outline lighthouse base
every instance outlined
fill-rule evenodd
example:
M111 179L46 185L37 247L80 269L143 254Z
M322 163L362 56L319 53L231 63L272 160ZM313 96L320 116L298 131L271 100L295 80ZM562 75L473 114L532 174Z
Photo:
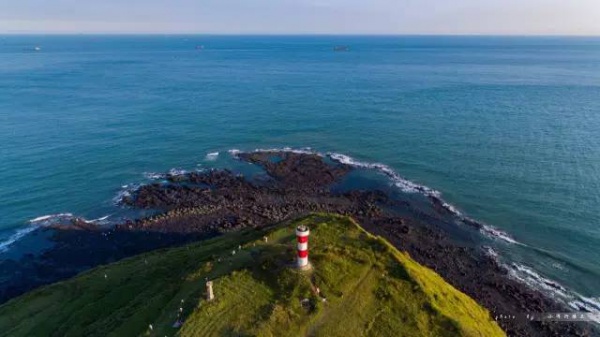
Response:
M312 264L309 262L303 265L296 264L296 269L300 270L301 271L308 271L313 269Z

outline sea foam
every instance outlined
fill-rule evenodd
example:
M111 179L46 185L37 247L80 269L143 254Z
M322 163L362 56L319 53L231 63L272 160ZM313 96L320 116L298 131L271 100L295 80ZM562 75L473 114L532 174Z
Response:
M83 221L89 224L96 224L100 225L102 224L106 224L110 223L108 219L109 219L111 215L108 215L95 219L88 220L81 218Z
M153 180L161 180L166 179L167 175L166 173L147 172L143 172L145 173L143 174L146 179ZM126 186L128 185L123 185Z
M328 153L327 156L334 161L339 163L361 168L376 170L390 178L390 179L394 184L396 186L406 193L421 193L428 196L440 197L441 193L424 185L420 185L402 177L391 168L385 164L364 162L356 160L348 155L337 153Z
M0 253L7 251L10 247L10 246L30 233L41 227L64 223L67 223L73 220L78 219L89 224L105 225L110 223L109 219L111 215L107 215L96 219L88 220L82 217L78 217L70 213L58 213L56 214L52 214L40 216L29 220L27 226L19 229L4 241L0 242Z
M182 176L188 173L188 171L184 169L177 168L173 168L169 170L168 175L171 176Z
M75 216L71 213L60 213L58 214L53 214L37 217L28 221L33 228L38 227L48 226L56 224L66 223L75 220L79 220L91 224L106 224L110 223L109 219L111 215L106 215L102 217L95 219L88 220L82 217Z
M213 161L217 160L218 157L220 153L218 152L211 152L206 154L205 159L207 161Z
M32 232L38 227L35 226L30 226L23 228L19 229L13 234L5 240L1 242L0 243L0 253L6 252L10 247L12 245L23 237Z
M251 151L244 151L237 149L231 149L227 151L233 158L238 158L240 153L252 153L263 152L268 153L287 152L299 154L304 154L317 155L321 157L325 157L322 153L314 151L309 147L299 148L284 147L280 148L257 148Z
M232 157L237 158L242 151L238 149L231 149L229 150L228 151L228 152Z
M128 184L121 186L121 189L120 189L112 200L114 205L117 206L122 206L123 204L123 199L131 197L143 184Z
M586 297L568 289L559 283L542 276L531 268L519 263L512 263L509 265L504 265L508 271L508 275L514 279L530 287L541 291L549 295L556 300L565 304L577 311L583 311L593 313L600 313L600 300ZM594 321L600 325L600 319Z
M520 244L513 238L509 234L489 225L484 224L466 217L456 207L441 199L441 192L424 185L417 184L403 177L387 165L379 163L372 163L359 161L347 155L338 153L328 153L327 156L336 162L356 167L375 170L387 176L393 183L397 187L406 193L418 193L435 199L439 201L442 207L462 221L473 223L477 224L481 233L487 237L498 239L511 244Z
M144 172L143 174L144 178L148 179L149 180L166 180L168 177L173 176L179 176L187 174L188 172L187 170L179 168L173 168L166 172Z
M41 226L54 224L55 223L66 220L70 220L74 218L74 215L71 213L59 213L57 214L53 214L40 216L30 220L29 221L30 224L35 225Z
M282 148L270 148L256 149L246 153L265 152L289 152L301 154L310 154L330 158L332 161L358 168L374 170L388 177L395 186L405 193L419 193L423 195L437 200L443 208L465 223L469 223L476 224L480 232L486 237L500 240L506 243L515 244L521 244L507 233L489 225L471 219L465 216L453 205L445 201L441 197L441 192L424 185L418 184L403 177L386 164L360 161L348 155L334 152L323 153L316 151L309 147L299 148L284 147ZM244 153L244 151L237 149L231 149L227 151L233 158L239 158L239 154Z
M490 238L494 239L498 239L503 241L507 243L513 244L524 245L513 238L507 233L496 228L485 224L482 224L482 226L480 230L481 233Z

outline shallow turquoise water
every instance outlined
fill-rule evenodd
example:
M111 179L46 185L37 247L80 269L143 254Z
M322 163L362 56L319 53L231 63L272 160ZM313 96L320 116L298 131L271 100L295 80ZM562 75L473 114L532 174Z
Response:
M70 212L90 219L118 213L111 202L123 185L143 181L143 173L219 164L229 148L249 149L289 146L344 153L362 161L385 163L408 179L440 190L445 199L468 215L504 230L525 246L499 242L494 246L506 257L530 267L586 296L600 296L600 136L600 38L412 37L335 37L95 36L0 36L0 181L0 241L5 240L40 215ZM333 53L333 45L351 45L351 52ZM206 162L206 153L220 151L218 162Z

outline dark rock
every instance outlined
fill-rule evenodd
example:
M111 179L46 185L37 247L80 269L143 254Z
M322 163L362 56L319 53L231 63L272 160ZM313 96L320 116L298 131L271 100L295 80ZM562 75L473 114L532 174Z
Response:
M167 176L169 183L142 186L131 196L123 199L124 204L138 208L163 210L162 214L143 219L129 220L107 231L81 221L45 229L52 232L55 245L40 256L24 256L21 261L0 260L0 303L41 285L71 277L86 269L154 249L174 246L245 228L260 228L316 212L329 212L352 216L369 232L384 237L396 247L409 253L416 261L433 269L453 285L473 298L495 315L531 312L559 312L568 310L545 296L509 278L506 271L495 261L476 249L457 245L443 229L453 224L443 223L449 212L438 197L429 197L436 214L429 214L407 200L397 200L380 191L351 191L339 194L331 192L331 186L352 170L349 166L329 163L317 155L282 152L256 152L239 154L239 159L263 166L269 177L251 181L226 169ZM509 320L499 322L509 336L591 336L586 325L542 323ZM470 219L461 219L477 230L482 225Z

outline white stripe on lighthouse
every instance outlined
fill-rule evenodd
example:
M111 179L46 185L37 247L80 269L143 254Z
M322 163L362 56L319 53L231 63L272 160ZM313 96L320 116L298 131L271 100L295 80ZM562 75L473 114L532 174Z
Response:
M308 257L302 258L299 257L298 260L298 265L299 267L303 267L308 265Z
M297 244L297 267L302 268L309 266L308 257L308 238L310 231L306 226L299 226L296 228Z

